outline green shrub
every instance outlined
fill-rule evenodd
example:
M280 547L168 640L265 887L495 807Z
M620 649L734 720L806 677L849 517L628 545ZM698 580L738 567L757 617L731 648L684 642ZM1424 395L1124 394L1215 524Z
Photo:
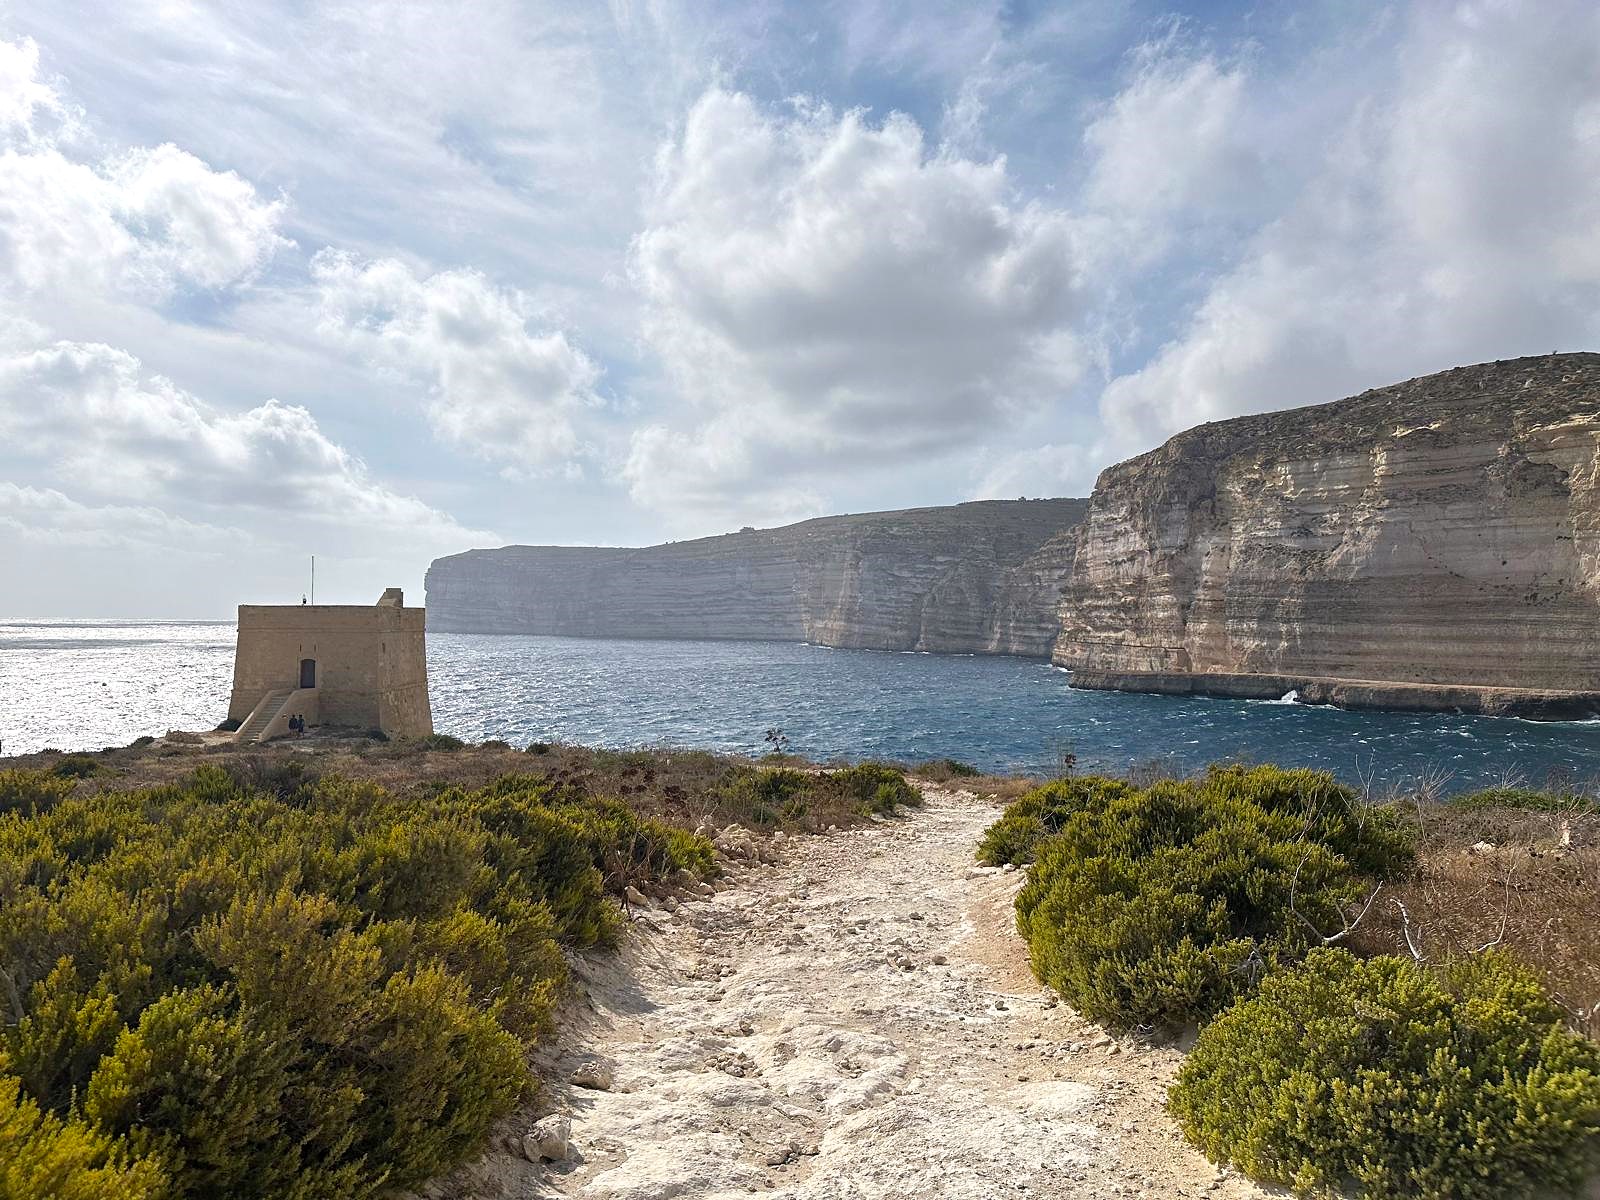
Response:
M30 814L49 810L72 792L76 780L59 775L52 771L21 769L0 770L0 813L19 811Z
M913 773L920 777L939 782L953 779L978 777L983 773L970 764L951 758L942 758L922 763L913 768Z
M411 739L411 744L422 750L455 751L463 749L466 745L463 740L452 735L437 733L432 733L419 738Z
M0 1074L0 1195L9 1200L164 1200L169 1195L159 1163L135 1156L118 1140L76 1118L63 1119L42 1110L35 1101L23 1094L20 1081Z
M891 815L901 807L920 807L923 802L921 793L907 781L903 770L883 763L868 761L846 769L831 772L828 777L854 800L857 810L864 815L876 814Z
M1531 972L1496 954L1478 956L1439 972L1391 956L1362 961L1339 949L1318 949L1298 967L1267 977L1256 995L1223 1014L1203 1030L1170 1095L1170 1106L1190 1139L1215 1160L1232 1162L1255 1178L1319 1196L1352 1188L1361 1197L1418 1197L1424 1200L1508 1200L1576 1190L1600 1162L1600 1047L1562 1028L1562 1014L1546 997Z
M1115 795L1132 793L1135 789L1123 782L1094 776L1083 776L1054 781L1033 789L1008 806L1000 819L986 830L977 852L977 859L986 865L999 866L1007 863L1025 865L1033 862L1037 843L1056 834L1067 817L1085 805L1096 806L1103 804Z
M91 777L99 772L101 766L86 755L74 754L65 757L52 768L52 773L63 778L78 779Z
M613 938L621 916L607 890L715 868L709 841L578 789L511 775L480 789L441 787L399 797L374 784L311 775L267 759L204 765L173 786L76 797L72 780L39 771L0 773L0 962L0 1081L17 1080L18 1154L41 1156L8 1165L0 1148L0 1197L27 1195L26 1180L49 1179L60 1146L75 1147L83 1170L121 1171L137 1157L148 1179L167 1178L165 1195L357 1200L416 1182L462 1161L529 1085L522 1041L543 1035L567 972L562 946L586 947ZM105 1137L84 1143L80 1115Z
M284 1168L295 1161L263 1162L261 1147L292 1140L280 1104L290 1057L286 1048L249 1027L224 991L205 985L199 989L171 991L144 1010L136 1028L122 1031L113 1050L102 1060L89 1085L83 1112L100 1128L123 1136L143 1154L161 1161L173 1177L175 1195L270 1195L297 1182Z
M814 785L814 777L798 770L777 767L773 768L742 768L735 771L731 779L719 789L721 803L746 816L751 823L760 826L775 825L781 820L798 820L806 815L809 808L805 796Z
M1343 928L1344 914L1368 889L1365 867L1395 869L1405 861L1405 838L1397 818L1387 810L1357 811L1354 796L1324 775L1261 768L1216 770L1201 781L1160 781L1140 791L1106 786L1085 788L1053 837L1038 843L1036 860L1016 901L1019 930L1028 941L1033 971L1086 1016L1121 1028L1150 1024L1174 1028L1206 1020L1252 986L1261 971L1281 960L1297 958L1313 940L1307 925L1330 932Z

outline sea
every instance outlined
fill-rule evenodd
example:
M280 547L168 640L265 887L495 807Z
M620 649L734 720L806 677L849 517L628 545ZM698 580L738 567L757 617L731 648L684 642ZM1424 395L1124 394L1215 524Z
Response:
M1554 723L1460 715L1352 712L1295 703L1139 695L1072 689L1066 672L1042 662L1003 657L844 650L790 642L624 640L432 633L428 637L430 688L436 730L474 741L496 738L518 745L559 741L609 747L691 747L757 755L769 748L768 730L780 731L789 751L817 760L881 758L911 763L951 757L988 772L1054 775L1070 762L1078 771L1195 770L1217 761L1271 762L1324 769L1357 786L1383 791L1428 784L1447 793L1502 783L1590 785L1600 781L1600 722ZM140 735L213 728L226 714L236 627L230 622L79 620L0 620L0 754L122 746Z

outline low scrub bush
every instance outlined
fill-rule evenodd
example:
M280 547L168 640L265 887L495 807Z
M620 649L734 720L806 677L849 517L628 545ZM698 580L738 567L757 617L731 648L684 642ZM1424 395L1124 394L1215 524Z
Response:
M783 766L736 767L716 790L716 807L746 823L760 827L811 821L814 825L830 818L893 814L901 808L921 806L921 793L907 781L903 769L872 761L829 771L803 771Z
M893 815L900 807L920 807L923 803L921 793L907 781L903 770L883 763L870 761L828 773L826 778L839 787L853 800L857 811L863 815Z
M1361 809L1354 794L1324 774L1267 767L1214 769L1200 780L1160 781L1140 790L1099 785L1069 794L1058 832L1035 845L1036 860L1016 901L1019 931L1028 940L1033 971L1088 1017L1120 1028L1148 1025L1178 1027L1206 1020L1251 987L1262 971L1280 961L1296 959L1309 946L1344 928L1347 911L1369 891L1368 875L1393 873L1411 860L1401 821L1389 810Z
M73 791L76 782L72 777L58 775L51 771L20 769L0 770L0 814L16 811L31 814L50 810Z
M463 749L467 745L463 740L452 735L437 733L432 733L424 736L409 740L411 745L419 750L456 751Z
M0 1075L0 1195L11 1200L162 1200L167 1195L165 1178L160 1166L152 1159L136 1157L118 1140L80 1119L63 1119L45 1111L23 1093L19 1081Z
M1317 949L1299 966L1268 977L1255 994L1203 1029L1170 1094L1170 1106L1190 1139L1215 1160L1231 1162L1259 1180L1290 1186L1309 1196L1345 1191L1371 1198L1403 1196L1434 1200L1506 1200L1575 1191L1600 1162L1600 1047L1561 1027L1562 1016L1528 970L1496 954L1474 956L1438 972L1391 955L1365 961L1339 949Z
M774 825L786 821L799 821L808 811L807 794L813 786L812 777L801 771L782 767L763 767L738 770L720 790L722 804L745 815L749 822L758 826Z
M944 782L954 779L967 779L979 777L982 773L975 767L962 761L951 758L943 758L920 764L914 768L914 775L937 782Z
M100 771L101 767L94 759L82 754L73 754L65 757L51 768L54 774L63 778L79 779L92 777Z
M1007 807L1001 818L986 831L977 852L977 859L986 865L999 866L1006 864L1025 865L1033 862L1037 843L1057 833L1068 816L1082 808L1102 805L1114 796L1130 794L1136 789L1123 782L1094 776L1084 776L1054 781L1031 790Z
M397 796L376 785L244 760L201 767L175 785L79 797L71 780L43 770L0 773L0 980L0 1196L363 1197L412 1185L462 1160L529 1086L523 1043L543 1032L565 975L563 948L608 941L621 917L610 893L630 883L713 869L707 840L634 813L620 802L517 775L475 789L445 786Z

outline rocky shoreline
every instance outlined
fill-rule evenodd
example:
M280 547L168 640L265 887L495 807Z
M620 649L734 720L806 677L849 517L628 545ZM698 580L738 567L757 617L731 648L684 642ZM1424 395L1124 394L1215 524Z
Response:
M1361 710L1464 713L1547 721L1576 721L1600 717L1600 692L1554 691L1457 685L1432 685L1286 675L1166 672L1109 672L1090 669L1071 672L1071 686L1086 689L1172 695L1192 695L1255 700L1280 700L1292 697L1295 703Z

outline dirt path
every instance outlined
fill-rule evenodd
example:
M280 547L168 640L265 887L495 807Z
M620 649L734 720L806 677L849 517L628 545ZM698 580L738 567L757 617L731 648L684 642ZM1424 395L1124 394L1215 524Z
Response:
M1161 1105L1178 1053L1111 1040L1047 996L1029 974L1010 906L1022 876L973 866L972 847L997 810L968 794L930 791L924 812L864 829L778 843L779 864L742 870L737 887L676 909L638 914L638 935L624 954L585 966L586 999L562 1041L571 1050L555 1065L562 1080L584 1059L600 1059L615 1075L609 1092L559 1083L545 1092L544 1105L569 1114L581 1163L547 1166L529 1195L627 1200L765 1195L799 1198L1258 1196L1243 1180L1223 1176L1183 1143Z

